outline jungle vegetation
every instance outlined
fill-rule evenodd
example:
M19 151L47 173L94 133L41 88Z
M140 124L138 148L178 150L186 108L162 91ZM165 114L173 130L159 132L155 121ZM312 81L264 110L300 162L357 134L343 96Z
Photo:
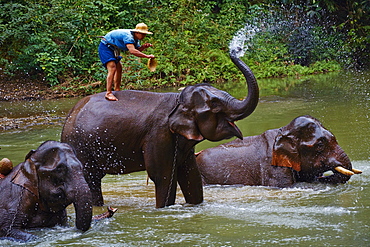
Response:
M248 49L243 58L254 72L257 78L303 75L345 69L356 69L369 66L370 42L370 2L366 0L353 1L343 0L315 0L299 1L295 0L261 1L230 0L96 0L2 0L0 6L0 68L10 76L15 73L41 76L50 85L67 85L71 87L105 80L106 70L101 66L97 52L97 47L100 41L98 37L116 28L134 28L137 23L145 22L154 34L148 36L142 41L151 43L155 46L145 53L157 55L158 65L156 72L150 72L146 67L146 61L124 53L123 64L124 69L123 84L130 88L145 88L186 85L204 82L219 83L229 80L238 80L241 76L228 58L229 44L233 36L246 25L258 33L248 43ZM105 90L103 86L96 90Z

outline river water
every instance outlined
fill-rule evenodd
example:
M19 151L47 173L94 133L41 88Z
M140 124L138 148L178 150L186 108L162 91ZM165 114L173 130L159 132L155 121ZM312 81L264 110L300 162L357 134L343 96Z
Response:
M103 180L103 192L106 204L119 208L113 218L93 223L91 229L84 233L74 230L74 210L72 206L67 207L71 227L57 227L30 231L39 237L36 241L26 244L0 240L0 246L290 246L370 246L370 74L341 72L302 78L294 78L259 80L261 91L261 100L255 112L249 117L237 123L245 136L260 134L266 130L286 125L295 117L308 114L318 118L337 138L339 143L349 156L355 168L362 170L363 174L353 176L346 184L334 186L330 185L301 183L292 188L282 189L263 187L239 186L205 186L204 191L205 202L196 206L186 205L180 191L177 196L176 205L161 209L155 209L154 183L146 184L146 172L140 172L127 175L108 175ZM29 150L37 148L44 140L59 140L64 117L78 99L61 99L37 102L0 102L0 109L3 125L0 129L0 158L8 157L16 164L21 163ZM242 98L246 92L245 85L224 85L224 89L236 97ZM220 144L205 141L197 146L196 151ZM102 213L106 207L94 207L94 214ZM4 126L4 117L11 123Z

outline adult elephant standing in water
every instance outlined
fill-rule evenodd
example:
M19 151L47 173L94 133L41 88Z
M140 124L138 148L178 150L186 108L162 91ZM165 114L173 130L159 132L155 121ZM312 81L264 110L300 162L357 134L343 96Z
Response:
M203 140L217 141L235 136L242 139L242 134L233 122L244 118L252 113L258 104L259 94L258 84L250 68L241 61L238 56L238 51L232 49L230 56L232 60L245 76L248 86L248 96L242 101L236 99L226 92L217 89L207 84L201 84L187 87L180 93L158 93L130 90L114 92L119 101L107 101L104 97L104 93L89 96L82 99L73 107L68 116L62 132L61 140L71 145L76 149L78 158L84 164L84 174L93 195L93 205L103 205L103 199L101 189L101 179L107 174L125 174L138 171L146 170L150 178L155 183L156 197L156 207L162 207L174 204L175 200L177 183L178 182L187 203L196 204L203 202L202 180L195 161L194 146Z

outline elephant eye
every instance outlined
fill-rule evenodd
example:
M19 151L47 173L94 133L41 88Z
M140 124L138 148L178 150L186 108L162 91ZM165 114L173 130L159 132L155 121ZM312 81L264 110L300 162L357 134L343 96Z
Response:
M219 106L219 104L218 100L214 99L212 99L211 102L211 107L213 108Z
M66 165L62 163L60 164L54 169L52 173L55 176L53 177L59 178L63 177L68 173L68 169Z
M321 138L317 141L316 146L316 151L319 152L323 152L325 150L326 144L326 140L325 140Z
M221 105L218 99L212 99L210 103L210 108L211 108L213 113L217 113L221 111L222 109L221 110Z

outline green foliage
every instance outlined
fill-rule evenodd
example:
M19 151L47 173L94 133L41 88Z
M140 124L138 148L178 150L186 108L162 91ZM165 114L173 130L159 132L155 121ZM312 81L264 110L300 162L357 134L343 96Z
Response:
M273 9L277 8L279 13L286 18L291 19L290 21L299 20L299 25L306 20L314 21L315 28L314 32L306 36L304 42L298 42L305 45L305 48L309 46L311 37L311 44L315 44L318 40L321 44L315 46L318 48L313 56L318 56L316 60L325 59L336 59L344 66L350 68L370 67L370 61L369 57L370 51L370 1L366 0L351 1L341 0L308 0L303 2L295 0L270 0L262 2L267 2L271 5ZM324 53L325 58L320 57L319 53ZM300 18L302 15L307 18ZM294 29L295 33L298 30Z
M355 1L347 6L352 11L347 20L342 18L343 14L335 1L306 1L304 4L298 1L253 1L255 5L243 0L154 0L150 1L136 0L97 1L77 0L11 0L0 4L0 67L5 68L7 72L42 73L50 86L72 81L76 84L91 84L92 82L105 81L106 72L98 60L97 48L100 41L99 37L114 29L121 28L133 28L138 22L145 22L155 34L149 35L142 41L153 43L154 47L149 49L144 53L157 55L158 65L156 72L150 72L146 67L147 60L124 54L123 63L124 70L123 83L127 87L143 88L184 85L204 82L221 83L225 81L240 80L242 77L228 57L228 45L234 34L247 23L258 26L260 30L251 43L243 59L252 69L258 78L297 75L338 70L345 64L362 63L369 49L369 7L367 1ZM336 13L339 19L329 21L327 17L333 17ZM89 94L95 89L84 87ZM290 24L293 20L294 26Z

